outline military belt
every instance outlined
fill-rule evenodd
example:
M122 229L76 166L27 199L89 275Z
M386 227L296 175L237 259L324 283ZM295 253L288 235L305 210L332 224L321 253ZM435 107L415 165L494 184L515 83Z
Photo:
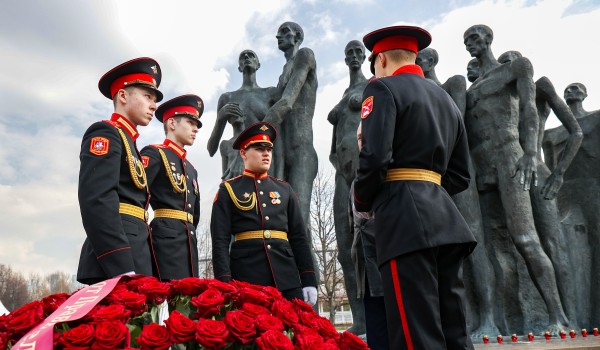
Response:
M171 209L158 209L154 211L154 217L165 218L169 218L183 220L188 222L193 225L193 215L184 211Z
M274 230L258 230L254 231L247 231L235 234L235 241L250 239L260 239L264 238L269 239L279 239L288 240L286 232Z
M149 215L148 217L148 212L143 208L133 205L125 203L120 203L119 206L119 213L128 215L133 216L147 222Z
M411 168L398 168L394 169L388 169L385 182L396 181L405 181L409 180L418 181L426 181L441 185L441 175L433 171L423 169Z

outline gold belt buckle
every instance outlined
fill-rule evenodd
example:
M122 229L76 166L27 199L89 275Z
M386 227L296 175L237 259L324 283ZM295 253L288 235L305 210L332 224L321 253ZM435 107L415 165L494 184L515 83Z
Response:
M144 220L147 222L149 218L149 214L148 211L144 210Z
M271 231L269 230L265 230L263 236L268 239L271 238Z
M187 218L188 222L193 223L193 215L189 213L187 213Z

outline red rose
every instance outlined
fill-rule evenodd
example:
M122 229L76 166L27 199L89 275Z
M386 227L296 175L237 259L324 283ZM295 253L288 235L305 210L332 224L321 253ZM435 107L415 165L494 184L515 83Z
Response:
M7 349L9 340L8 333L4 332L0 332L0 350L3 350Z
M325 345L323 338L316 333L306 332L308 333L295 334L294 338L294 342L296 346L296 349L301 350L322 350Z
M298 323L298 316L292 306L291 302L285 299L281 299L276 301L272 305L271 310L273 313L273 315L277 317L283 321L283 323L289 327L292 327Z
M277 288L270 286L263 286L262 288L262 292L268 295L271 303L274 301L284 298L283 297L281 293Z
M251 303L266 307L270 307L271 303L269 296L261 291L251 288L242 288L240 291L240 298L239 303Z
M228 302L233 299L237 299L239 294L239 290L235 285L228 283L222 282L218 280L213 279L211 280L210 280L208 284L209 288L213 288L219 290L224 296L227 302Z
M221 292L213 288L209 288L198 296L194 297L189 302L198 309L198 318L207 317L212 317L218 315L222 306L225 304L225 298Z
M175 291L181 294L189 296L196 296L200 294L205 291L208 287L209 281L208 279L201 279L194 277L190 277L177 280L171 281L171 285Z
M351 333L346 331L341 334L338 343L340 350L369 350L369 348L365 342L357 336Z
M258 338L256 340L257 345L259 350L294 350L294 346L292 342L286 335L279 331L269 330L264 333Z
M109 321L118 321L124 323L129 319L131 312L124 307L126 306L119 304L115 304L107 306L97 309L93 316L93 322L97 323Z
M230 333L230 338L233 341L238 341L243 344L247 344L255 340L257 333L256 328L254 324L254 320L246 315L241 311L236 310L227 312L224 318L224 321L227 326Z
M92 346L92 349L114 349L121 348L125 347L125 341L129 335L129 331L126 325L122 323L115 321L111 321L109 322L103 322L96 325L95 340Z
M93 325L89 324L83 324L62 333L59 339L59 343L66 347L89 347L92 343L94 339L94 329Z
M37 325L44 319L43 314L43 304L39 301L34 301L23 306L17 310L9 314L6 323L6 329L12 333L12 337L22 335Z
M138 316L142 314L147 310L146 301L147 298L146 295L138 293L123 289L118 293L111 295L112 302L116 304L120 304L124 305L127 310L131 311L131 316L133 317Z
M166 327L170 335L170 339L173 343L180 344L193 340L196 330L196 326L195 322L191 320L184 315L176 310L171 313L169 317L165 322Z
M144 326L139 337L135 339L141 347L141 349L154 350L165 350L169 348L172 344L170 338L169 331L165 327L155 323L152 323Z
M310 328L317 329L318 329L318 322L317 320L320 316L313 311L311 312L300 311L298 314L300 323Z
M197 324L195 338L197 342L207 350L216 350L224 348L227 344L227 340L229 332L224 322L210 319L200 319Z
M340 350L340 349L335 339L329 339L328 341L324 343L323 350Z
M42 299L41 301L43 305L44 315L48 316L52 313L63 303L68 299L70 295L66 293L58 293L60 294L56 294L48 296Z
M8 314L4 315L0 315L0 334L3 333L7 332L7 328L6 327L8 320Z
M302 300L296 298L291 301L293 306L296 311L311 312L314 314L317 314L313 308L312 307L312 306Z
M139 287L144 284L158 281L155 277L139 275L135 275L135 277L128 280L125 284L128 290L135 291L139 291Z
M161 282L155 279L147 280L145 283L138 285L137 291L142 294L146 295L148 302L152 302L156 305L160 305L165 300L169 297L170 291L170 284Z
M256 317L255 322L256 327L260 333L264 333L269 330L274 330L279 332L283 332L285 328L281 320L276 317L266 314L261 314Z
M316 323L318 327L319 334L325 339L333 339L337 341L339 339L340 335L336 328L333 325L327 318L321 317L320 316L316 318Z
M263 314L270 314L270 311L266 308L262 306L250 303L244 303L240 309L243 313L252 318L256 318L256 316Z

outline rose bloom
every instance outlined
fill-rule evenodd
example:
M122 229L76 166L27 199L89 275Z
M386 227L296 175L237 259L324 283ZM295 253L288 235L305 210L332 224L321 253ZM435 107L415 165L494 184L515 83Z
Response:
M323 350L340 350L340 349L335 339L329 339L328 341L324 343Z
M262 306L250 303L244 303L240 309L243 313L252 318L256 318L256 316L263 314L270 314L270 311L266 308Z
M115 321L108 322L103 322L96 325L95 340L92 346L93 349L112 349L123 348L125 344L124 344L129 334L129 330L125 324Z
M139 287L143 284L153 282L158 280L154 277L150 276L137 275L133 275L135 276L129 280L124 284L128 290L139 292ZM119 283L118 288L121 283L119 281ZM123 277L122 282L124 279ZM128 276L123 276L126 277Z
M283 297L281 293L277 288L270 286L262 286L262 292L268 295L271 303L274 301L284 298Z
M206 317L210 317L218 315L222 306L225 304L225 299L222 293L214 288L209 288L197 297L193 297L189 302L198 309L198 318Z
M320 316L315 312L311 310L313 312L308 312L302 311L298 312L299 320L302 324L308 327L316 329L318 328L318 322L317 320Z
M92 343L94 339L94 326L90 324L82 324L60 334L59 343L66 347L89 347Z
M8 334L8 333L0 331L0 350L3 350L7 348L9 339Z
M188 277L179 280L175 280L170 282L172 287L174 291L180 294L188 296L196 296L200 294L205 291L208 287L209 281L208 279L201 279L194 277Z
M341 334L338 343L340 350L369 350L369 348L365 342L357 336L351 333L346 331Z
M227 344L227 340L229 332L224 322L210 319L200 319L196 326L195 341L208 350L218 350L224 348Z
M170 339L172 343L181 344L193 340L196 330L196 323L188 318L179 311L175 310L170 315L168 319L164 321L167 329L170 335Z
M315 310L312 307L312 306L302 300L296 298L291 301L292 305L296 311L310 312L314 314L316 314Z
M245 303L251 303L266 307L270 307L271 303L270 299L267 294L253 288L242 288L240 291L240 298L238 304Z
M294 342L298 350L320 350L325 347L325 343L323 339L316 330L299 324L294 327Z
M118 304L124 305L127 310L131 311L131 316L133 317L141 315L147 310L146 301L147 297L143 294L138 293L123 289L119 293L111 295L111 299L113 303Z
M13 337L22 335L40 323L43 319L43 304L39 301L34 301L23 306L17 310L9 314L6 321L6 328L9 332L13 333Z
M119 321L123 323L127 322L130 316L131 312L124 307L126 306L119 304L115 304L107 306L97 309L93 316L93 322L97 323L109 321Z
M160 282L154 278L153 280L149 280L145 283L138 285L138 292L147 296L147 300L154 303L156 305L160 305L165 300L169 297L171 286L167 283Z
M169 348L172 344L170 338L169 331L165 327L155 323L151 323L143 327L140 336L136 340L141 347L141 349L152 350L165 350Z
M254 320L246 315L240 310L236 310L227 312L224 318L224 321L227 327L230 332L230 340L234 341L238 341L243 344L247 344L255 340L257 333L256 328L254 324Z
M261 334L269 330L274 330L279 332L283 332L285 328L281 320L276 317L266 314L261 314L256 317L255 322L256 327Z
M269 330L264 333L258 338L256 340L257 345L259 350L294 350L294 346L292 342L286 335L281 332L274 330Z
M56 294L48 296L42 299L41 301L43 305L44 313L45 317L51 314L62 304L68 299L70 295L66 293L58 293L60 294Z
M318 330L321 335L325 339L330 339L330 338L335 340L339 339L340 335L333 324L326 318L318 316L316 320L318 326Z
M233 299L237 299L239 295L239 290L235 285L228 283L222 282L218 280L214 279L213 279L208 283L210 288L213 288L218 290L224 295L226 302L228 302Z
M273 312L273 315L277 317L283 321L283 323L289 327L292 327L298 323L298 316L296 312L292 306L291 302L285 299L281 299L274 302L271 307L271 311Z

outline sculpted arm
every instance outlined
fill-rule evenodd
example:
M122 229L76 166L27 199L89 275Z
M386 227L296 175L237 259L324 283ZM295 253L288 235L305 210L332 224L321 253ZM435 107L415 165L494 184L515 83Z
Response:
M211 157L215 154L218 148L220 140L223 134L226 125L228 120L232 116L238 116L242 117L243 115L238 105L230 102L230 97L229 93L224 93L219 99L217 110L218 108L217 118L213 130L209 139L207 145L208 150Z
M523 57L515 60L511 63L511 70L512 76L516 81L517 92L519 100L519 116L523 127L520 132L526 132L526 135L521 135L522 145L524 153L523 157L517 162L514 174L520 173L519 179L524 191L528 191L532 182L537 184L536 169L536 160L539 120L535 103L535 85L532 78L533 74L533 67L528 59Z
M463 117L465 115L466 107L466 84L465 80L463 76L455 75L447 80L442 86L443 89L448 92L451 97L459 109Z
M577 121L573 115L570 109L557 93L551 81L546 77L542 77L536 83L536 93L538 98L542 97L550 106L557 117L565 127L569 134L565 147L559 158L557 163L542 189L542 193L545 199L554 199L559 191L563 181L563 176L566 170L577 153L583 139L583 133Z

